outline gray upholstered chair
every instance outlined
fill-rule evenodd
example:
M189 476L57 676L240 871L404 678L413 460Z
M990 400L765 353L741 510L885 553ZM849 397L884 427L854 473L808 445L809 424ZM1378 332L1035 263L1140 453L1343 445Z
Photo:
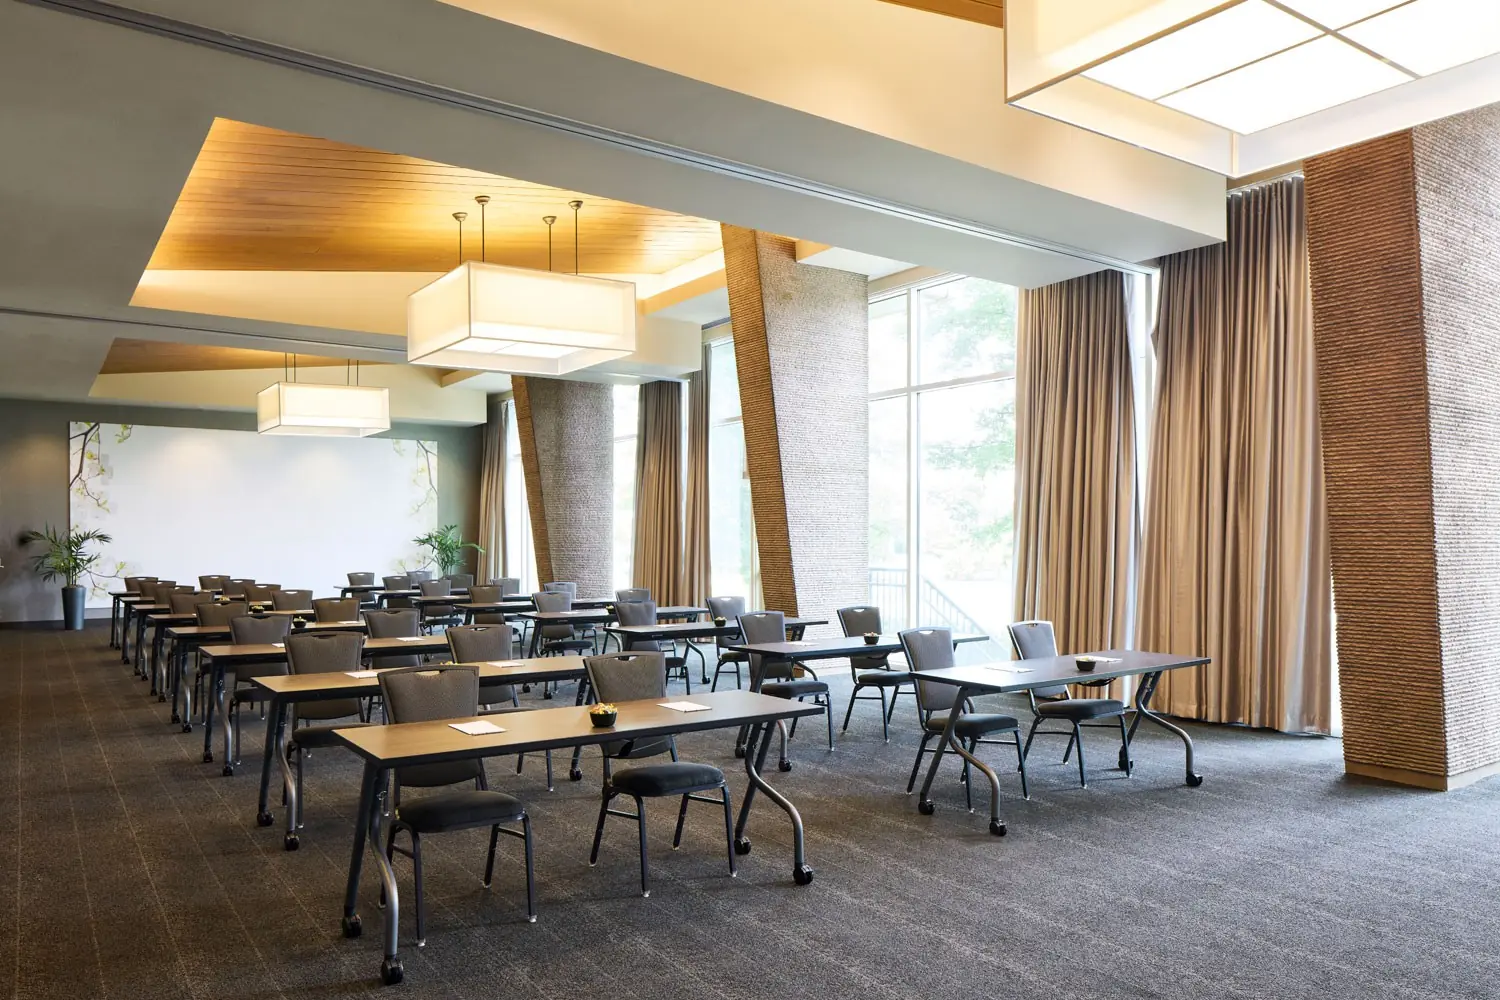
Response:
M201 575L198 577L199 583L199 588L204 591L222 591L230 579L228 575Z
M889 742L889 722L894 713L898 697L905 685L911 682L912 676L909 671L895 671L890 669L889 654L853 656L849 657L852 678L854 683L841 731L847 731L855 700L879 700L881 705L884 741ZM844 635L848 637L858 637L868 633L881 633L880 609L867 604L839 609L837 613ZM874 689L875 695L860 693L867 689ZM886 691L890 694L888 705Z
M824 706L827 725L827 738L829 751L834 748L830 689L828 684L818 679L815 672L807 665L780 660L767 660L753 654L750 658L751 677L760 679L760 692L769 696L804 701L808 696ZM786 636L783 612L778 611L762 611L739 615L738 622L745 644L786 642ZM804 677L795 676L798 668L810 676ZM790 735L795 736L796 723L794 719Z
M226 672L224 684L230 699L232 744L230 761L237 765L240 761L240 706L246 702L261 702L267 699L262 689L250 683L255 677L284 675L289 669L285 662L238 664ZM231 642L236 645L271 644L285 641L291 630L291 617L284 615L239 615L230 620Z
M732 665L737 690L741 685L741 665L749 662L745 654L725 647L741 642L741 637L736 634L716 636L716 665L710 690L716 690L720 674L727 672L726 667ZM712 618L724 618L727 624L734 624L747 610L746 598L735 596L722 596L706 598Z
M433 579L433 571L426 569L409 571L407 575L413 586L423 581L429 581Z
M409 575L403 574L401 575L388 575L382 577L382 589L389 591L397 591L413 589L412 581Z
M329 598L313 599L311 603L316 622L341 622L358 621L360 602L358 598Z
M642 587L619 589L615 591L615 602L636 602L652 600L650 589Z
M1122 744L1119 758L1128 777L1132 770L1129 748L1129 733L1125 717L1128 710L1124 701L1110 698L1072 698L1066 684L1027 691L1034 716L1022 753L1028 754L1033 738L1038 735L1069 735L1069 741L1062 760L1065 764L1076 745L1080 785L1087 788L1082 728L1119 728ZM1017 655L1024 659L1047 658L1058 656L1053 625L1046 621L1023 621L1009 625L1008 630ZM1047 719L1068 723L1070 729L1066 731L1038 729ZM1110 682L1100 681L1086 686L1102 686Z
M457 611L453 604L424 604L420 606L422 627L429 632L436 626L446 626L459 624L460 619ZM422 597L447 597L451 595L453 587L450 581L445 579L418 581L418 588Z
M475 664L484 662L509 660L513 657L512 634L508 625L475 625L451 627L445 633L449 646L451 659L457 663ZM527 710L520 703L513 685L492 683L481 686L480 698L486 714L499 714ZM553 789L552 754L550 750L545 753L548 791ZM516 773L522 773L525 754L520 754L517 761Z
M249 604L243 600L218 602L208 601L195 605L194 609L200 626L216 626L231 625L234 618L249 614Z
M567 623L555 624L538 624L534 628L533 643L542 655L561 653L584 653L593 651L593 640L577 633L573 625ZM572 597L565 592L542 591L534 594L533 599L537 612L565 612L572 609Z
M153 603L165 603L169 594L173 592L176 586L176 582L172 580L157 580L143 586L143 591L152 599Z
M390 638L413 637L421 635L420 620L417 611L413 608L368 610L363 613L370 638ZM421 665L420 655L382 656L380 660L381 667L404 667Z
M451 584L453 591L465 591L471 588L474 584L475 579L473 574L467 573L455 573L447 574L444 578Z
M304 756L308 750L335 747L342 745L332 734L338 729L364 725L359 698L350 698L296 703L293 708L291 727L287 741L287 755L294 762L297 806L291 829L301 829L305 798L303 791ZM291 632L285 640L288 667L291 674L307 674L359 671L362 667L364 636L358 633L330 631L308 632ZM296 846L295 833L287 841L288 849Z
M566 593L571 600L577 598L577 582L551 582L543 585L542 591L560 593Z
M605 777L601 804L589 861L590 866L596 865L605 821L611 815L635 819L638 823L642 896L650 896L644 798L681 796L673 844L674 850L680 845L688 804L693 801L723 805L730 873L736 873L731 800L723 772L713 765L677 761L675 741L670 737L607 743L603 745ZM598 700L611 703L663 698L666 694L666 661L662 653L626 651L586 658L585 662L591 686ZM611 770L611 760L632 760L669 753L672 761ZM627 794L635 801L635 814L609 808L614 797ZM711 798L701 793L718 790L718 798Z
M624 647L624 651L657 651L665 653L667 674L669 681L675 672L679 672L686 685L686 692L691 695L691 683L685 657L676 654L675 643L668 643L669 650L663 650L663 643L658 640L631 640ZM615 605L617 622L623 626L653 626L657 624L657 605L648 599L623 601Z
M908 795L913 789L924 755L930 752L944 754L948 746L941 740L958 692L957 686L922 680L922 673L949 668L955 664L951 629L943 628L919 628L903 631L898 634L914 679L914 688L919 720L923 733L907 787ZM997 733L1011 733L1018 758L1023 796L1029 797L1024 753L1019 733L1019 722L1012 716L995 713L975 713L967 703L955 727L955 738L964 741L972 754L980 743L1002 744L1006 742L982 738ZM965 760L962 774L968 806L972 809L972 791L969 780L970 765ZM935 738L941 741L935 749L930 749L928 743Z
M227 582L223 591L223 596L231 598L237 598L244 599L247 595L248 587L255 582L253 580L232 578Z
M498 835L504 833L523 840L526 866L528 920L536 919L531 829L526 807L520 799L502 792L488 790L482 761L470 759L395 769L392 799L392 820L385 849L389 859L398 851L412 858L414 870L417 946L425 946L425 911L422 870L421 837L430 834L487 827L491 828L483 886L491 885ZM387 714L391 723L421 722L470 717L478 714L479 681L477 668L455 665L382 671L379 681ZM396 846L397 835L404 831L409 835L411 848L408 852ZM409 798L403 793L410 788L435 789ZM519 831L507 825L521 823Z
M198 604L212 601L212 595L203 591L174 592L167 594L167 602L173 614L193 614Z
M252 603L258 603L267 604L273 602L274 594L280 589L278 584L266 584L252 583L246 585L245 596Z
M271 593L273 610L284 611L313 611L313 599L311 590L295 589L293 590L278 590Z
M372 572L351 572L346 574L347 582L349 586L373 586L375 582L375 574Z
M521 582L519 578L503 577L492 581L493 585L499 586L502 596L520 595Z
M129 576L124 578L124 585L125 589L128 594L138 594L142 593L143 584L148 583L154 584L156 581L156 577L146 576Z

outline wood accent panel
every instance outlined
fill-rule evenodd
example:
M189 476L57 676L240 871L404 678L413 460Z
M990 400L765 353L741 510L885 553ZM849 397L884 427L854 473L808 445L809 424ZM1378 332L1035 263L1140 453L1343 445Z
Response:
M458 233L451 213L465 210L464 247L467 258L480 258L478 194L488 194L486 256L492 262L543 270L548 264L545 215L555 215L553 264L558 270L574 269L573 226L569 200L583 199L578 267L586 273L660 273L720 248L718 223L515 179L225 119L215 119L148 266L163 269L446 271L458 262Z
M883 0L886 2L988 25L998 28L1004 28L1004 0Z
M554 581L549 534L547 525L535 429L529 388L531 380L522 376L513 376L512 387L516 409L518 434L529 516L532 530L538 584Z
M279 352L120 338L115 338L100 370L100 374L120 374L282 368L286 356ZM314 367L344 365L346 359L298 353L295 360L299 367Z

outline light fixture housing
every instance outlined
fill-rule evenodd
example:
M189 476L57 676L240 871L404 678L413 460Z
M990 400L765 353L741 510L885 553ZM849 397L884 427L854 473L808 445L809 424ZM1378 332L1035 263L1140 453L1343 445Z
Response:
M630 282L467 261L408 298L407 359L413 364L548 376L561 375L629 355L636 350L636 286Z
M1006 0L1006 103L1236 177L1500 100L1500 2L1480 0Z
M257 395L258 432L262 434L364 437L390 430L389 393L388 388L284 381L269 386Z

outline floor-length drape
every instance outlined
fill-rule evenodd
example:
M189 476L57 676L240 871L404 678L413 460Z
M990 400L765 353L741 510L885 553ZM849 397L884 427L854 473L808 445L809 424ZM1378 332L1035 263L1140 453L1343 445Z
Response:
M1018 320L1016 466L1016 617L1052 620L1061 652L1079 652L1124 647L1130 636L1131 585L1139 533L1134 400L1124 278L1119 271L1106 271L1021 293Z
M1212 665L1167 674L1156 698L1157 707L1181 716L1300 732L1331 732L1333 725L1331 590L1302 181L1296 178L1249 188L1229 199L1227 244L1164 257L1156 345L1157 389L1142 575L1139 644L1142 648L1209 654Z
M705 345L702 351L702 366L687 379L688 405L688 425L686 467L686 492L684 505L682 579L683 596L686 603L696 605L711 594L709 479L709 397L711 391L709 365L709 348Z
M640 394L637 452L636 522L634 536L633 585L648 588L659 606L687 604L689 599L682 591L682 462L681 382L661 380L642 384Z
M504 504L506 492L506 447L508 435L510 401L497 396L489 398L486 424L483 433L480 477L479 544L484 551L477 558L476 577L479 582L487 582L505 575L507 544Z

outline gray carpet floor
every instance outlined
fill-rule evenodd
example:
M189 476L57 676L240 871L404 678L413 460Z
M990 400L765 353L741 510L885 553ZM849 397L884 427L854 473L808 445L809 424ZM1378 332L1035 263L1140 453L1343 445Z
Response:
M349 755L322 752L309 761L307 823L299 852L283 852L279 829L254 825L256 766L228 779L200 759L200 737L182 735L93 627L84 633L0 630L0 986L12 997L248 998L404 995L438 998L892 998L1475 998L1500 996L1500 863L1496 862L1500 781L1440 796L1344 779L1338 742L1192 725L1205 785L1185 788L1180 743L1152 732L1138 742L1135 777L1114 772L1107 733L1093 734L1094 781L1083 791L1054 741L1034 752L1032 800L1022 802L1013 772L1005 771L1007 838L989 836L984 811L966 812L955 765L936 789L937 815L921 817L903 787L916 742L909 701L887 746L873 708L864 704L833 755L806 726L793 745L794 771L770 776L803 810L816 882L802 889L790 881L790 828L778 811L757 806L739 879L728 879L720 814L695 806L681 851L669 849L674 808L663 802L652 810L653 896L639 897L633 824L611 820L598 868L586 865L599 781L598 758L585 758L585 781L546 792L539 758L519 778L500 760L490 764L491 784L527 798L535 821L540 918L526 923L519 843L502 838L494 887L481 888L485 833L434 836L427 842L428 946L415 949L405 900L405 984L381 988L374 879L367 874L361 905L367 936L345 941L338 925L359 770ZM683 739L683 758L723 765L738 796L745 783L726 732ZM259 732L246 733L245 761L258 761Z

